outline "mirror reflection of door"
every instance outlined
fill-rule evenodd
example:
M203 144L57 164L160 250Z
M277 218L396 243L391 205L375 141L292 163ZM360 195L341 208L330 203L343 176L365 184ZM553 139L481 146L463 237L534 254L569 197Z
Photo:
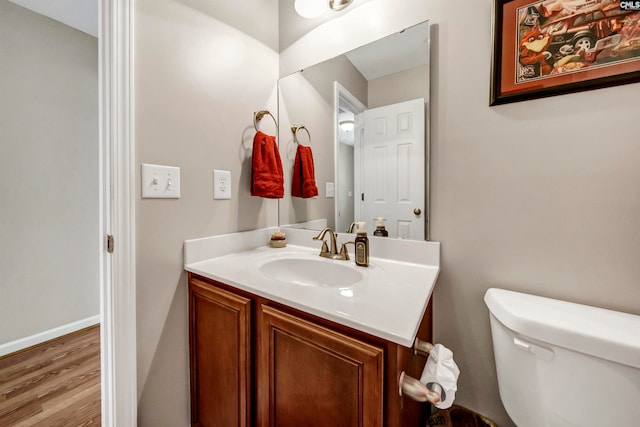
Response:
M377 217L384 217L389 237L419 240L425 237L424 207L425 203L425 99L421 98L369 109L339 83L335 82L337 137L337 164L336 177L339 185L336 191L336 224L339 231L347 231L353 221L367 221L369 235L373 232Z
M425 233L424 210L425 188L424 163L425 153L424 98L413 100L366 110L362 113L363 117L362 137L355 150L362 150L360 173L362 183L360 197L356 199L356 218L374 226L376 218L383 217L386 221L386 228L390 237L418 240L424 239Z

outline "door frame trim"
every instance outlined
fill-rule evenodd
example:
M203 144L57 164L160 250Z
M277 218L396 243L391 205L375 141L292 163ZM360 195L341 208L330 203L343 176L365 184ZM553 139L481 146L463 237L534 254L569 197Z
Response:
M102 425L106 427L135 426L137 421L135 252L135 148L133 134L133 107L132 15L131 0L100 0L99 17L99 94L100 124L99 134L100 226L100 277L102 404ZM106 251L106 235L114 235L115 245L113 254Z
M367 108L360 100L337 81L334 81L334 170L334 183L339 183L338 177L339 157L339 136L340 106L348 107L355 115L361 113ZM339 185L335 185L334 190L334 219L336 228L339 221L339 210L340 190ZM359 172L358 162L354 158L354 173L356 176ZM359 138L356 133L356 141L354 145L359 143ZM354 202L357 193L354 187ZM359 125L353 132L359 131ZM343 232L347 230L339 230Z

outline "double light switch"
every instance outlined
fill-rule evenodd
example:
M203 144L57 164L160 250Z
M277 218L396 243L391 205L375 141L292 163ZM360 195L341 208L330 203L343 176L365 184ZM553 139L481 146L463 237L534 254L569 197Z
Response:
M176 167L146 164L142 164L141 176L142 190L142 198L180 198L180 168Z

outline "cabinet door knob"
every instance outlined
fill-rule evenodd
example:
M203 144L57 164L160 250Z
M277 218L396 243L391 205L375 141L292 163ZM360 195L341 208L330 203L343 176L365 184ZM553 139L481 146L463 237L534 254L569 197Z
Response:
M415 208L413 211L415 215L420 215L421 213L421 209L419 208Z

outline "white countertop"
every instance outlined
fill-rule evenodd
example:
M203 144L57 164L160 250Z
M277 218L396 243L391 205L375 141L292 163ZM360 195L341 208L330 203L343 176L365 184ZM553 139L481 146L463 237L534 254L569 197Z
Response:
M267 242L273 228L193 240L185 242L185 270L197 274L311 314L367 333L407 347L411 347L430 298L439 272L439 244L435 242L406 242L413 261L416 257L416 245L424 247L426 263L404 262L370 256L370 267L357 267L353 261L332 260L319 257L319 248L290 244L283 248L274 248L264 245L256 247L256 243ZM333 262L351 268L362 274L362 280L349 286L341 287L306 286L278 280L264 274L260 268L264 263L279 258L296 258L311 259L327 263L327 269ZM316 234L303 230L287 230L287 237L294 241L310 241L312 245L320 245L309 237ZM395 241L387 243L393 245L395 256L402 257L397 253L402 244ZM389 239L378 238L373 244L384 246ZM232 247L232 253L226 253L221 247Z

